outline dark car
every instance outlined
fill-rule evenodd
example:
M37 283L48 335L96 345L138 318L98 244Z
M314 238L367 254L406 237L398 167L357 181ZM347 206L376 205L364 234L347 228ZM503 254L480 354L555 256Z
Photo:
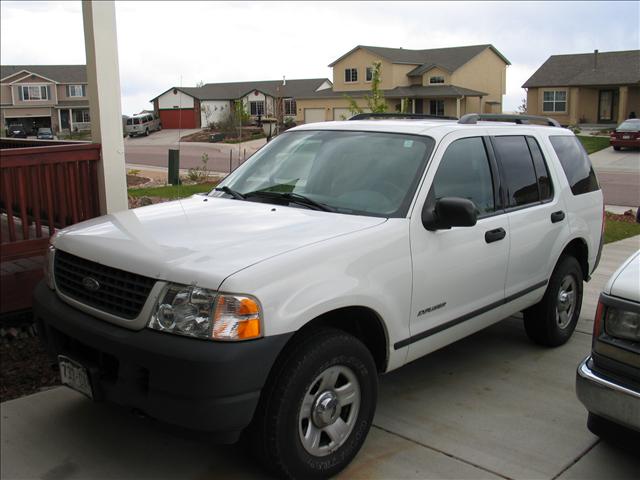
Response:
M633 119L628 119L621 123L610 135L610 143L614 150L619 150L623 147L640 148L640 119L635 118Z
M631 435L640 440L640 250L634 254L614 273L600 296L594 322L592 350L590 355L579 365L576 377L576 389L578 397L588 411L587 427L595 434L606 439L613 440Z
M53 140L54 138L53 132L52 132L51 128L43 127L37 129L37 139Z
M26 131L22 125L12 125L8 127L8 136L14 138L27 138L27 134Z

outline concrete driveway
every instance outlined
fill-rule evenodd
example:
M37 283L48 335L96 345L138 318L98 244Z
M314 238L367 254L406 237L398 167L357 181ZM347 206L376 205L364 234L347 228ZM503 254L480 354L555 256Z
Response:
M640 206L640 150L633 150L627 149L615 151L612 146L589 155L602 188L606 204L634 207Z
M638 478L640 461L636 455L601 442L586 429L586 412L576 398L574 386L575 368L590 350L591 324L598 292L618 265L640 246L640 236L605 246L600 267L586 288L582 315L576 333L565 346L555 349L540 348L527 341L520 319L513 317L382 377L377 415L363 449L341 478L420 479L502 478L507 479L603 479ZM111 478L264 478L264 474L241 446L214 446L203 440L169 433L151 420L141 419L115 406L93 403L67 388L58 388L1 404L1 478L40 478L48 480Z

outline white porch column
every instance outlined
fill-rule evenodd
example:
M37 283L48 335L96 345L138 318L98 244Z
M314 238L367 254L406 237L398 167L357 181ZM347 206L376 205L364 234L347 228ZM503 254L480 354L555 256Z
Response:
M457 97L456 100L456 114L457 118L460 118L461 111L460 98L461 97Z
M103 214L128 209L124 147L122 129L121 102L115 9L114 1L93 2L89 0L82 0L88 87L91 122L92 141L102 145L101 159L98 166L98 182L100 209Z

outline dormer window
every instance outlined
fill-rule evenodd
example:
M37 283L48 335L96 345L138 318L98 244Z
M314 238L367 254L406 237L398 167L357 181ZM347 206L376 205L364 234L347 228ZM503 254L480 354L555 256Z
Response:
M443 84L444 82L444 76L432 76L431 78L430 76L429 83L432 84Z
M345 70L345 83L353 83L358 81L358 72L356 68L348 68L346 69Z

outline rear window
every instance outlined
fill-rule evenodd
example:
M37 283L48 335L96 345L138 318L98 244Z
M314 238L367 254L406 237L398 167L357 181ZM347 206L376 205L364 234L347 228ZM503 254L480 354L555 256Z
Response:
M130 119L126 119L126 125L132 125L133 123L133 119L129 118Z
M640 131L640 121L639 119L636 119L632 120L627 120L625 121L616 128L616 131L621 132L636 132Z
M549 139L559 159L568 181L573 195L578 195L600 190L589 157L579 141L575 136L551 136Z

